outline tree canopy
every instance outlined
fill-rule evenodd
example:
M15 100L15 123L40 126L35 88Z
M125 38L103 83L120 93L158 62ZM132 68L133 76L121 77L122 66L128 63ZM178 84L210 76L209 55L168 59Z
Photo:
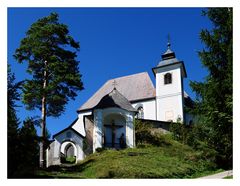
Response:
M42 140L40 144L40 166L44 168L45 153L46 145L45 147L46 133L46 117L48 116L59 117L65 110L65 106L70 99L75 99L77 92L83 89L83 84L81 80L81 75L79 71L79 62L76 58L80 47L79 43L75 41L69 33L68 26L59 22L59 17L57 13L52 13L48 16L40 19L33 23L30 28L26 33L26 37L21 40L20 47L16 49L15 57L19 63L28 62L27 72L32 75L32 79L26 80L23 86L23 102L28 110L39 109L42 113L42 122L41 126L42 130L41 134Z
M27 80L23 87L23 101L27 108L31 110L37 108L41 110L42 108L42 98L44 94L46 97L46 112L48 116L59 116L65 111L65 106L70 99L73 99L77 96L76 91L83 89L83 84L81 80L81 75L78 67L79 63L76 59L77 55L76 52L79 51L80 45L69 34L68 26L59 23L58 14L52 13L48 16L43 18L32 24L25 37L21 41L20 47L16 51L14 56L17 59L19 63L28 62L27 72L32 75L33 79ZM47 80L47 86L43 88L44 80ZM71 48L76 50L72 52Z
M191 82L190 85L197 94L197 100L194 112L200 116L208 129L208 144L218 152L219 156L218 158L219 164L223 165L232 166L232 120L233 122L232 101L233 82L232 75L232 41L232 8L210 8L203 12L203 15L208 16L213 25L213 30L201 30L200 37L205 46L205 47L199 54L200 59L204 67L208 70L208 74L206 77L204 82Z

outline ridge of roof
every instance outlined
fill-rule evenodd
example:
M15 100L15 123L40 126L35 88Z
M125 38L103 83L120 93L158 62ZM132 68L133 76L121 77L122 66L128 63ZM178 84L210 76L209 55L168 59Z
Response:
M72 127L78 120L78 118L76 118L70 125L57 133L52 136L53 139L60 134L68 130L72 130L73 131L77 134L83 138L85 137L73 128Z
M155 97L155 88L147 72L140 72L142 73L133 74L116 78L113 78L105 82L95 93L95 94L90 97L77 111L81 111L91 109L95 106L97 105L97 104L103 97L111 92L113 88L113 86L112 82L115 81L116 83L116 87L121 94L129 101L138 100L154 97Z
M134 112L138 111L136 109L132 107L131 103L115 88L109 93L110 94L105 95L93 109L100 109L112 107L116 107L121 108L125 110Z

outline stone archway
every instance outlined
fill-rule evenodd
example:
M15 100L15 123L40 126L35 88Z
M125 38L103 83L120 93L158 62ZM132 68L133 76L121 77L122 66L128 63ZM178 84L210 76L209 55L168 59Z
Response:
M71 141L65 141L61 144L60 151L61 163L76 163L77 157L77 149L75 143L74 143Z
M115 148L119 149L120 148L124 148L126 143L126 119L120 114L116 113L112 113L107 115L103 118L103 133L104 137L103 142L104 147Z
M68 157L74 157L74 148L72 144L70 142L67 146L66 144L65 151L65 156Z

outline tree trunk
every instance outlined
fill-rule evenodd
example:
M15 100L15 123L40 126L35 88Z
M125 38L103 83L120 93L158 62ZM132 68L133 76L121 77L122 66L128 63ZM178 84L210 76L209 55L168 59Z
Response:
M46 130L46 98L45 95L42 99L42 114L41 129L41 134L40 149L40 167L43 168L45 167L45 163L46 159L45 154L45 142L46 134L45 136Z
M45 142L46 138L46 96L45 91L42 98L42 115L41 120L42 118L41 125L41 135L40 148L39 161L40 161L39 163L41 168L45 168L46 164L45 148L46 148ZM43 62L45 63L44 78L43 89L44 91L47 85L47 71L46 69L47 65L47 61Z

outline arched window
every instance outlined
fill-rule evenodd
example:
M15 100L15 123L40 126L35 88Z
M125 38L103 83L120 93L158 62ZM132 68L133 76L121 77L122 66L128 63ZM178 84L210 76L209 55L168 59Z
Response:
M172 74L168 73L164 75L164 84L171 84L172 82Z
M138 110L137 117L139 119L144 119L144 111L142 106L140 106L139 108L138 106L137 112Z

